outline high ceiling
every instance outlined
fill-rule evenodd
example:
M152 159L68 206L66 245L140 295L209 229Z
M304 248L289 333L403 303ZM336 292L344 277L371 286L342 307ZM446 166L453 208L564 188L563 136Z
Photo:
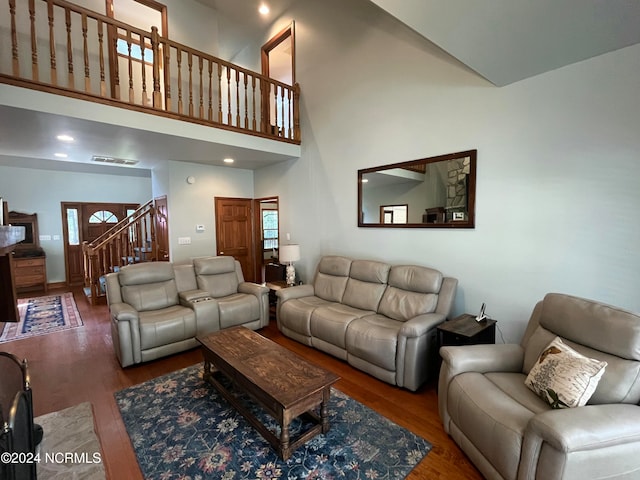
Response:
M640 42L640 0L492 0L482 2L475 0L369 0L390 14L497 86L504 86L555 69ZM0 98L0 162L9 157L57 160L53 155L60 147L54 135L64 129L78 132L83 140L66 162L89 163L93 154L139 160L138 168L153 168L159 161L173 159L218 165L225 156L236 156L236 167L253 169L290 158L296 158L288 151L264 154L259 148L246 148L242 145L231 146L216 140L144 131L123 125L106 124L79 117L73 118L57 115L55 109L43 110L40 105L24 109L7 94ZM257 14L258 0L196 0L220 12L219 30L225 44L219 55L230 59L251 41L263 38L271 23L293 3L319 0L265 0L272 10L265 17Z

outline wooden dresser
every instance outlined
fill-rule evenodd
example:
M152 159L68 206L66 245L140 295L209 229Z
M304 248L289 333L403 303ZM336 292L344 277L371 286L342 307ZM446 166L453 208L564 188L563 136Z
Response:
M46 256L30 257L16 257L14 254L13 261L13 268L14 280L16 291L20 292L34 290L43 290L47 293Z

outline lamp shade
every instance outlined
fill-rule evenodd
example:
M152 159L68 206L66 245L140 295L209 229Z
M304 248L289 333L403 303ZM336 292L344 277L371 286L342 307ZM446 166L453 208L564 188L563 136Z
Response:
M282 263L289 263L294 262L300 260L300 246L297 244L292 244L288 245L281 245L279 249L279 261Z

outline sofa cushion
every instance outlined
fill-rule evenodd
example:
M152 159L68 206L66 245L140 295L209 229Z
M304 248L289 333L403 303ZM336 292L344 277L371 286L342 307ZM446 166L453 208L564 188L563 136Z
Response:
M189 308L177 305L160 310L147 311L140 314L140 337L141 349L145 350L162 346L192 338L196 336L196 329L195 312Z
M346 335L347 328L352 321L360 317L373 314L375 312L357 309L346 305L334 303L316 308L311 315L310 324L311 337L318 338L338 347L345 349Z
M350 355L353 355L389 371L396 371L396 357L398 338L398 333L403 323L392 320L382 315L376 314L353 320L348 327L346 337L346 348Z
M152 283L127 285L121 287L121 293L123 301L131 306L136 310L140 312L159 310L179 304L178 293L174 280L167 280L167 281Z
M118 278L121 286L140 285L154 283L158 283L170 280L174 280L174 269L172 264L168 262L149 262L130 265L128 265L121 268L118 273Z
M380 262L361 260L354 260L351 265L351 269L342 301L345 304L360 309L376 312L386 287L390 265Z
M238 293L223 298L217 299L219 312L220 327L224 329L230 327L247 323L256 320L260 319L260 311L258 299L253 295Z
M313 311L320 306L327 305L332 303L315 296L309 296L286 301L280 308L278 314L278 323L284 327L297 333L307 337L311 337L310 321Z
M407 265L401 266L392 266L389 274L388 285L409 291L424 293L432 293L436 294L440 291L442 283L442 273L436 270L426 267Z
M584 406L594 393L608 363L583 356L560 340L557 336L543 351L526 378L525 383L533 391L554 408L570 408Z
M221 256L219 257L206 257L196 258L193 260L197 283L198 288L207 291L212 297L216 298L225 297L238 292L238 279L236 271L235 258L228 256Z
M341 302L343 297L351 266L352 261L346 257L332 256L324 256L319 263L314 283L314 292L316 296L327 301L334 302Z
M413 292L391 286L387 286L378 308L378 312L392 319L399 321L406 321L418 315L434 312L437 305L437 294L429 294Z

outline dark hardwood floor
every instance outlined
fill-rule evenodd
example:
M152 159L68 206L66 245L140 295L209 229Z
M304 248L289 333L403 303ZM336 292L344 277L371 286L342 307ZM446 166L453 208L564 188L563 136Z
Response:
M85 402L92 402L106 470L109 479L142 479L133 449L113 397L114 392L201 361L201 353L196 349L138 366L121 369L113 351L107 306L91 307L79 288L73 290L77 305L85 326L79 328L27 339L0 344L0 349L28 359L33 387L35 415L41 415ZM414 479L482 479L481 475L444 431L437 410L437 395L435 383L426 385L415 393L391 386L351 367L346 363L282 336L273 322L260 333L302 356L336 373L342 378L335 387L399 424L428 440L434 448L407 478Z

